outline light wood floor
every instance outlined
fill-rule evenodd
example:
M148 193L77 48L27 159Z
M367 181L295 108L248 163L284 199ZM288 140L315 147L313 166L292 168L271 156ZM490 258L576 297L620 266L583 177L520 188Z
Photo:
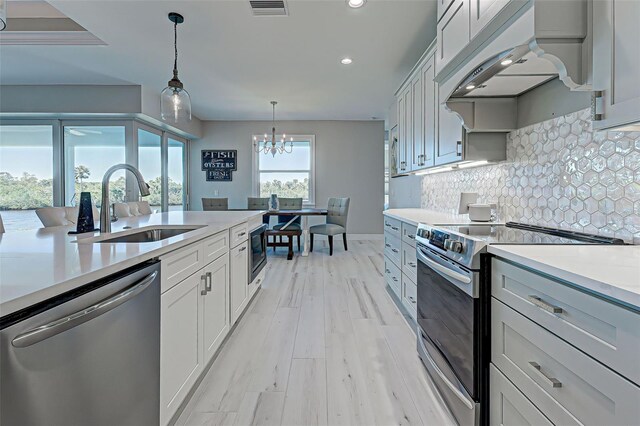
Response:
M383 276L382 241L350 241L347 253L338 242L333 256L329 257L326 242L316 241L315 251L307 259L296 254L293 261L286 261L284 249L273 255L270 250L268 268L262 288L221 350L206 376L178 420L179 425L407 425L413 424L440 425L452 424L437 397L416 353L416 338L386 291Z

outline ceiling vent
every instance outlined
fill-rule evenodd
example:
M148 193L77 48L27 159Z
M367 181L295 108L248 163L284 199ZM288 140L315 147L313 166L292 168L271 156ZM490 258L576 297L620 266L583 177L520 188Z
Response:
M250 0L251 9L254 16L288 16L288 9L285 0Z

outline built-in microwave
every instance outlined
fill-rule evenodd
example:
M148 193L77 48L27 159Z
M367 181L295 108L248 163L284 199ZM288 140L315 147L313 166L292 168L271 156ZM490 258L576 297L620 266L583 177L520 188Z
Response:
M251 252L249 258L249 280L248 284L254 281L261 271L266 265L267 261L266 233L267 227L264 223L262 225L252 230L250 234L250 242Z

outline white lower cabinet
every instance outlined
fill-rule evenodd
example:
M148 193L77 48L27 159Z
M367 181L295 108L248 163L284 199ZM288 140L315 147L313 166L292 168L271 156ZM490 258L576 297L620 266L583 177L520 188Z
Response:
M245 242L235 247L230 250L230 294L231 316L231 324L233 325L241 315L248 302L249 295L248 290L248 244L245 240Z
M209 362L224 339L230 328L230 316L228 300L229 282L229 264L228 253L225 254L204 268L206 294L201 298L202 302L202 314L204 365Z
M167 424L186 396L198 378L200 373L204 367L201 338L203 332L201 292L205 287L204 272L201 270L182 281L161 295L161 338L160 419L162 425Z
M497 426L552 426L553 424L521 393L494 365L490 365L490 425Z

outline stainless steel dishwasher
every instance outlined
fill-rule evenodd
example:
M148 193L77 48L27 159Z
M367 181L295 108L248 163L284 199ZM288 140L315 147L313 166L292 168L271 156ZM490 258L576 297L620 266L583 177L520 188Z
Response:
M21 425L159 425L160 314L160 267L158 262L149 262L87 285L77 290L0 319L0 423L4 426Z

